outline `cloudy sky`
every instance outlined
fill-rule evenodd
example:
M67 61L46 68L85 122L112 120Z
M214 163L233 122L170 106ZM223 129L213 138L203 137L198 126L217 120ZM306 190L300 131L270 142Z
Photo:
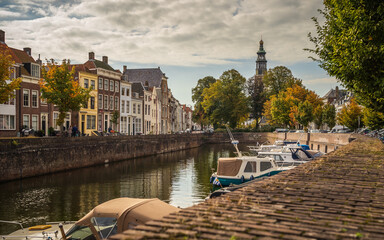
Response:
M0 0L0 28L6 32L6 42L8 46L16 48L31 47L35 60L40 53L42 59L70 59L74 63L84 63L88 58L88 52L94 51L98 60L108 55L110 64L115 68L121 70L123 65L133 68L161 67L162 71L169 77L169 85L174 95L181 103L192 104L191 91L199 79L208 76L219 77L224 71L234 68L247 78L255 75L255 60L261 36L264 42L264 47L267 52L268 69L281 65L286 66L292 70L294 76L302 79L305 86L323 96L332 87L338 85L335 79L330 77L310 59L303 48L314 46L307 39L308 32L316 32L311 17L319 16L317 9L322 8L322 0L148 0Z

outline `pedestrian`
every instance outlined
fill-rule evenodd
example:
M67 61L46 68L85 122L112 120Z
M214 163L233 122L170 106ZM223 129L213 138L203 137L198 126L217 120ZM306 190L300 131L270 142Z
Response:
M68 136L71 137L72 135L72 126L70 125L68 129Z
M108 129L108 132L111 133L112 127L111 129L111 125Z
M72 136L76 137L78 130L75 124L72 129Z

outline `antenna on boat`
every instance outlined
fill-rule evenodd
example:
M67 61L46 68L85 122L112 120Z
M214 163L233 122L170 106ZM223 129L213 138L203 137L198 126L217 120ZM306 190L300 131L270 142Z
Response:
M230 130L227 125L225 126L228 133L230 137L231 142L234 146L239 157L242 157L242 155L238 148L237 144L239 144L239 141L234 139L234 138Z

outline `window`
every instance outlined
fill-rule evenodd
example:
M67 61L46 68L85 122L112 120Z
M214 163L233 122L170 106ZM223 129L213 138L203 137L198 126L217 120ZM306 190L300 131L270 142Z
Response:
M140 118L136 118L136 125L135 123L136 127L136 133L141 133L142 129L141 131L141 119Z
M23 101L24 99L23 106L25 107L29 107L29 95L30 91L28 89L24 89L23 92Z
M28 114L24 114L23 117L23 126L27 127L28 129L30 126L29 119L29 115Z
M32 107L37 108L38 106L38 91L36 90L32 90Z
M114 101L113 96L110 96L110 100L109 104L110 102L109 109L111 110L115 109L113 108L114 106Z
M144 108L145 115L147 115L147 105L145 103Z
M102 116L100 113L98 116L98 131L102 131Z
M121 95L124 96L125 94L125 88L122 88Z
M90 101L91 109L95 109L95 97L91 96L90 99Z
M93 90L96 90L95 85L95 80L91 80L91 86Z
M10 67L10 80L17 78L16 77L16 68L14 67Z
M0 115L0 130L15 130L15 116L13 115Z
M255 172L257 171L256 162L248 162L245 168L244 172Z
M40 98L41 104L47 104L47 100L43 98Z
M103 89L103 78L99 77L98 82L98 89Z
M38 130L38 115L32 115L32 124L31 128L35 130Z
M112 80L110 80L110 89L108 90L113 91L114 91L114 81Z
M126 96L130 96L130 89L128 87L126 91L127 92Z
M87 109L88 107L88 101L84 103L86 104L83 105L83 108Z
M57 112L53 114L53 116L54 128L57 129L60 127L58 125L57 127L57 123L58 115L59 115Z
M272 166L273 165L269 162L260 162L260 171L264 171L270 169Z
M126 133L127 133L127 117L121 117L121 132Z
M108 90L109 89L108 86L109 86L108 79L104 79L104 90Z
M130 109L130 101L127 101L126 108L126 113L129 113Z
M137 113L140 114L141 114L141 104L138 104L137 107Z
M108 110L108 97L106 94L104 97L104 109Z
M84 88L87 88L85 89L89 88L89 80L88 79L84 79Z
M37 64L35 64L31 63L31 73L32 77L35 77L40 78L40 66Z
M126 101L122 100L121 105L121 113L124 113L125 109L125 102Z
M134 102L133 107L133 112L135 115L136 111L136 104Z
M98 109L102 109L103 107L103 96L104 95L100 94L98 96Z
M115 97L115 110L118 110L119 108L119 97Z
M94 115L87 115L87 129L96 129L96 116Z
M119 82L117 81L115 81L115 92L119 92Z
M150 115L150 105L148 105L148 115Z

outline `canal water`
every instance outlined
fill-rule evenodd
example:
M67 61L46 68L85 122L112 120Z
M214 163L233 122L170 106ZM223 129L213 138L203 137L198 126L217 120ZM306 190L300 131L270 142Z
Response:
M121 197L144 198L158 198L174 206L185 208L203 201L210 192L211 186L209 179L213 169L217 168L217 158L233 156L234 147L230 145L206 145L199 148L122 161L105 165L86 168L4 183L0 183L0 220L17 221L22 223L25 227L52 221L77 220L83 216L95 206L110 199ZM0 223L0 235L8 234L18 228L16 226Z

